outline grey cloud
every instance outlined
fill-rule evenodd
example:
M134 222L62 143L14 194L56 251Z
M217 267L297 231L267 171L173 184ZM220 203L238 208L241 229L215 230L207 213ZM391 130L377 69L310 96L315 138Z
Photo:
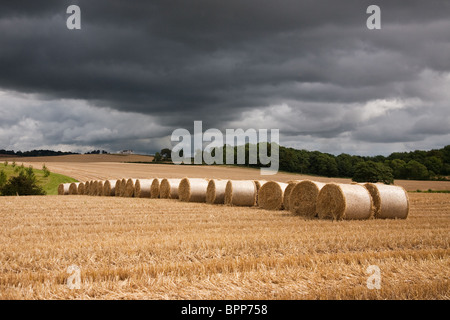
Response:
M446 130L433 129L431 125L449 117L445 102L447 87L438 84L449 83L445 75L450 72L449 2L445 1L377 1L382 9L382 30L370 31L365 26L367 15L365 11L372 1L298 1L248 0L214 1L208 0L186 1L33 1L7 1L0 3L0 90L34 93L37 101L83 100L90 107L91 118L86 116L84 107L77 105L66 115L52 103L40 112L18 118L12 113L3 110L2 127L26 126L23 118L38 121L26 123L36 132L26 145L43 144L106 145L115 149L117 138L143 151L148 144L167 144L167 137L175 127L191 128L193 120L204 120L204 126L222 129L228 126L239 125L248 127L282 125L286 135L320 141L348 134L347 139L369 143L391 143L426 140L431 135L444 135ZM367 102L378 100L406 100L419 98L427 108L409 106L404 110L365 119ZM108 110L108 124L100 116L101 107L132 115L142 114L162 129L156 131L122 126L119 118ZM79 4L82 10L82 30L70 32L65 26L65 10L69 4ZM42 118L56 119L67 126L66 130L38 125L46 121ZM289 105L286 115L279 114L272 106ZM332 142L320 145L331 149ZM400 113L408 120L400 121Z

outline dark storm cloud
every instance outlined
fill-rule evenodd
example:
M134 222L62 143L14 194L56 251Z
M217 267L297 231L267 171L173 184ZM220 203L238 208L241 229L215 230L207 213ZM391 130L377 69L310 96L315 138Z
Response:
M204 120L204 127L223 128L231 124L251 127L278 124L286 136L305 136L329 139L344 134L357 141L374 143L422 140L430 135L448 135L450 131L429 125L450 116L442 91L432 92L427 86L428 82L450 84L446 75L450 70L450 6L448 1L277 1L272 0L196 1L1 1L0 8L0 89L37 94L42 100L81 99L94 106L147 115L167 131L141 132L144 138L162 137L178 126L190 128L194 120ZM104 130L96 133L91 128L92 136L102 136L105 141L88 141L75 129L69 139L58 141L57 135L43 137L49 143L69 144L72 138L84 145L112 142L114 122L105 123ZM382 10L382 30L371 31L366 28L366 8L371 4L378 4ZM66 28L66 7L71 4L79 4L82 12L82 29L73 31ZM88 115L68 121L73 126L90 121ZM57 122L67 116L55 111L50 118ZM424 109L409 101L420 101L427 106L427 117L423 116ZM287 105L284 116L277 111L280 105ZM399 122L400 117L407 117L408 121ZM399 106L392 101L401 101Z

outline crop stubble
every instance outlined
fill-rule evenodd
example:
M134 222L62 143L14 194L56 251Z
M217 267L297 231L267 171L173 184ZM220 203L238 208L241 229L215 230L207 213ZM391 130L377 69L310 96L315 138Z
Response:
M19 197L0 197L0 267L0 299L69 299L73 298L94 299L364 299L449 299L450 252L449 248L450 220L450 196L446 194L422 194L410 193L411 209L408 220L381 220L349 221L305 220L282 211L267 211L256 208L234 207L196 203L186 203L175 200L77 196ZM370 265L378 265L382 271L381 290L368 290L366 268ZM65 284L68 277L67 267L74 264L81 268L81 290L69 290Z

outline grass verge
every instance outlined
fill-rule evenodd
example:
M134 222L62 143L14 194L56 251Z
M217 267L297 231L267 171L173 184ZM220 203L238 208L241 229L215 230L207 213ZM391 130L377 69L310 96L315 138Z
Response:
M47 195L57 195L57 191L59 184L64 183L77 182L77 180L67 176L59 174L54 173L50 173L50 176L45 177L44 171L39 169L33 168L33 171L35 175L37 180L37 184L43 188ZM11 176L18 176L19 172L20 165L16 164L14 168L12 164L5 165L5 163L0 164L0 171L4 170L6 176L8 180Z

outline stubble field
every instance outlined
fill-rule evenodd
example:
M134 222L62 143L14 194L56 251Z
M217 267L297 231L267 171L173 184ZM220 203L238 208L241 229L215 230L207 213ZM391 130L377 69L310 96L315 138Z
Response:
M409 193L411 210L407 220L328 221L320 220L305 220L283 211L268 211L256 208L246 208L180 202L176 200L78 196L0 197L0 299L449 299L450 249L450 194ZM159 176L176 177L180 175L206 177L210 175L244 179L259 175L259 171L250 169L151 165L99 162L55 162L46 164L52 171L64 174L78 171L79 176L70 175L83 181L82 176L94 175L98 178ZM367 281L371 274L366 272L371 264L379 267L381 278L380 289L368 289ZM66 284L71 274L67 269L73 264L80 268L80 289L70 289ZM280 173L277 179L287 181L295 175ZM448 181L434 189L448 189ZM422 182L410 182L414 188ZM123 168L115 172L111 168Z

